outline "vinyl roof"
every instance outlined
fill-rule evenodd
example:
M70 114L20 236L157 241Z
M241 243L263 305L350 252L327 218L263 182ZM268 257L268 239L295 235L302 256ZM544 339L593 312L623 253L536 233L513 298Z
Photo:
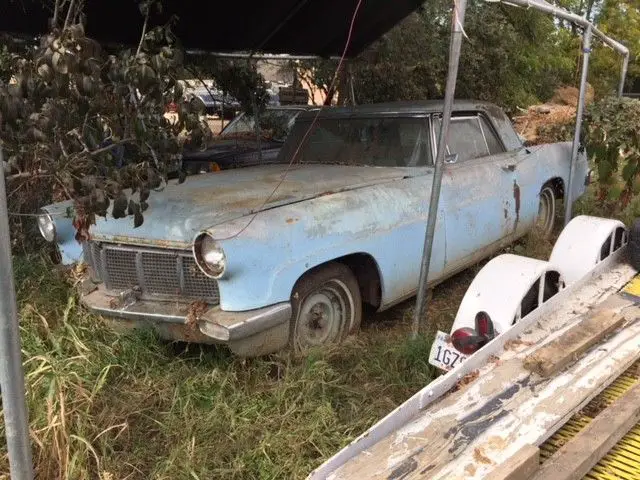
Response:
M336 56L341 55L345 45L349 28L358 0L239 0L227 1L163 0L163 13L151 18L153 25L164 24L173 14L179 18L174 31L186 49L220 52L259 52L301 55ZM87 35L102 42L134 45L138 43L143 21L136 0L92 0L87 2ZM355 56L421 5L424 0L363 0L355 24L348 55ZM36 35L47 31L47 20L52 16L51 7L45 8L43 4L54 4L45 0L4 0L5 4L0 15L0 32Z
M419 100L417 101L402 101L342 107L325 107L320 114L321 118L368 116L418 115L443 112L444 100ZM453 112L467 112L480 111L489 113L492 116L505 116L500 108L493 104L487 102L475 100L460 99L454 101L453 108ZM318 114L311 112L306 112L301 115L300 119L311 119Z

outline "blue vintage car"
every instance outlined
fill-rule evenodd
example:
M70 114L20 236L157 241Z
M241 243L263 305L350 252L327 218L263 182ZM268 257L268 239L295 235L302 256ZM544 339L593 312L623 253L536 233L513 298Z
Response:
M143 225L134 229L131 219L99 219L91 231L92 239L83 245L83 259L91 267L81 293L82 302L93 311L131 325L150 325L166 338L198 342L225 343L238 355L261 355L288 347L300 350L336 342L358 329L365 304L380 311L416 294L433 174L433 161L443 102L431 101L325 109L318 116L312 111L299 116L275 163L200 175L151 196ZM582 151L574 175L573 192L566 192L570 168L571 144L565 143L524 147L503 110L491 104L458 100L451 125L429 279L432 286L488 256L537 226L546 235L553 229L559 200L569 194L574 200L584 192L588 178L586 154ZM72 258L72 236L63 214L69 204L46 206L40 229Z

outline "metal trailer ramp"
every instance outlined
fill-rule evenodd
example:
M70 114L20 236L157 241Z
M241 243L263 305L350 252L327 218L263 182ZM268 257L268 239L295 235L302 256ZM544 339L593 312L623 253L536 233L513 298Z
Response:
M625 263L617 263L599 272L538 319L504 344L504 348L493 353L473 371L466 370L454 385L441 393L437 382L417 394L423 405L417 408L409 400L410 416L397 410L339 454L312 473L310 478L407 480L412 479L487 479L526 445L540 446L543 461L582 427L590 422L587 413L595 411L594 404L612 401L637 381L630 369L640 358L640 308L635 296L620 291L637 273ZM585 318L592 317L599 312L615 312L625 318L624 326L602 340L565 369L547 379L525 369L522 362L529 354L548 344ZM640 443L636 426L594 469L587 478L640 478L637 473ZM385 426L395 415L402 420L391 426Z
M549 458L587 426L597 415L603 409L609 406L616 400L621 397L634 386L640 383L640 361L635 364L581 410L577 413L558 431L540 447L541 464ZM584 478L590 480L629 480L640 479L640 423L633 428L619 441L613 449L598 462Z

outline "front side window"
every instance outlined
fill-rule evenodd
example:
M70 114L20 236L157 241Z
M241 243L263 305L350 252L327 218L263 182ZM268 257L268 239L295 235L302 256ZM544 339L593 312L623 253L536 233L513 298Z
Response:
M483 116L474 115L470 116L452 117L449 129L447 149L447 154L451 155L458 154L458 162L475 159L502 152L504 150L498 138L487 120ZM434 118L434 127L436 139L439 134L441 123L440 117Z
M430 140L425 118L330 118L318 119L310 130L311 121L297 121L278 158L280 163L289 163L295 154L295 163L313 163L392 167L421 167L431 165Z

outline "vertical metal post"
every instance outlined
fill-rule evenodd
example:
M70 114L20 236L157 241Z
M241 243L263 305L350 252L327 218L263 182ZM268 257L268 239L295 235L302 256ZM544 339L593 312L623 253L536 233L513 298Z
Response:
M629 54L628 52L624 55L623 59L623 63L622 67L621 76L618 92L618 97L622 97L624 90L625 83L628 69L629 59Z
M444 100L443 115L438 140L434 174L423 251L415 311L412 328L413 339L418 336L421 319L425 316L427 309L428 275L429 271L438 210L446 147L456 85L462 39L464 33L463 29L467 0L454 0L454 8L452 16L452 24L448 71Z
M33 470L25 395L24 380L22 365L20 339L12 264L3 158L1 147L0 149L0 382L10 470L10 477L14 480L33 480Z
M592 26L588 25L585 29L583 36L583 61L580 88L576 116L576 123L572 148L569 178L568 184L564 196L565 206L564 225L566 226L571 219L572 213L572 196L574 180L575 165L577 160L581 134L583 115L584 111L589 62L591 52Z
M260 122L260 114L257 103L255 91L252 94L252 103L254 118L254 129L256 136L259 163L262 164L263 158L263 154L261 146L261 138L262 134Z

